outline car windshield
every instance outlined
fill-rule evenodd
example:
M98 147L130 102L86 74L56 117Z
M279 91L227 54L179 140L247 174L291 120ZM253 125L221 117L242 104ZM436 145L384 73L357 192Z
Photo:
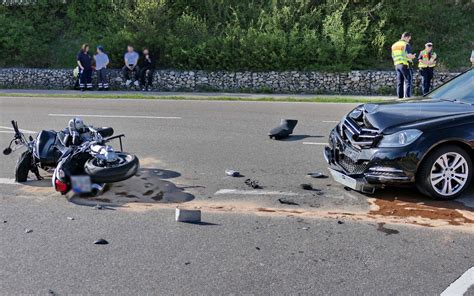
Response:
M474 70L471 69L436 89L427 95L426 98L441 100L445 100L456 101L467 103L474 104Z

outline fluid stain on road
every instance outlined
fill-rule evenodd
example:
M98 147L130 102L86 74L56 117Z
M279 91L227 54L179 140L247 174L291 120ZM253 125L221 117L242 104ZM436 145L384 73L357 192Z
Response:
M454 226L470 224L474 224L474 218L469 218L470 215L474 216L474 212L472 208L467 207L459 202L453 201L437 201L425 200L418 198L410 198L406 197L400 198L391 197L387 198L378 198L370 200L374 206L372 210L370 210L369 215L376 216L380 216L399 219L404 219L411 223L424 226L432 227L444 224L448 224Z

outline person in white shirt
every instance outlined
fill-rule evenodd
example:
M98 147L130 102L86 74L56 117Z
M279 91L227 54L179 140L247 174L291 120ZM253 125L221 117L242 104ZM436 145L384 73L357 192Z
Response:
M129 86L132 82L129 75L133 70L135 73L134 77L135 81L134 83L138 88L139 84L139 67L138 65L139 55L136 51L135 53L133 46L129 45L127 47L127 51L124 56L124 61L125 65L122 69L122 74L124 78L126 81L126 86Z
M107 78L107 66L109 63L109 59L108 55L104 52L104 48L103 47L99 45L97 48L97 53L94 57L96 65L97 78L98 82L98 90L108 90L109 86Z

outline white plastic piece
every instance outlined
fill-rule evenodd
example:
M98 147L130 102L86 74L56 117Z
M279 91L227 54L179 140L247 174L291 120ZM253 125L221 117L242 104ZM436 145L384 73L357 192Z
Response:
M175 217L176 221L179 222L190 222L197 223L201 222L201 211L199 210L188 210L176 208Z

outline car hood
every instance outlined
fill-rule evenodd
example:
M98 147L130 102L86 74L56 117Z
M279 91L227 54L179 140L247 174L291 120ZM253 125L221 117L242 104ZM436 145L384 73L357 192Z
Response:
M388 128L432 119L452 116L474 112L474 107L470 105L457 102L434 100L430 99L428 100L419 100L396 102L376 104L366 104L362 106L364 121L373 127L382 131Z

